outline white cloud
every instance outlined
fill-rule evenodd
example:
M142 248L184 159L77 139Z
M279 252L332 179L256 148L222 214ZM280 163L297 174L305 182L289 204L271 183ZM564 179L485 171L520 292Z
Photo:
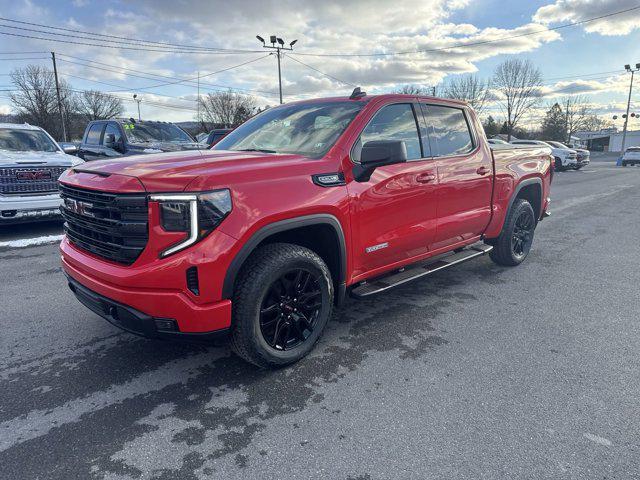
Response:
M605 1L591 0L557 0L552 4L539 8L533 17L534 21L545 24L551 24L563 22L577 22L597 17L639 6L636 0L609 0ZM583 28L587 32L610 36L626 35L640 27L640 9L600 19L584 24Z

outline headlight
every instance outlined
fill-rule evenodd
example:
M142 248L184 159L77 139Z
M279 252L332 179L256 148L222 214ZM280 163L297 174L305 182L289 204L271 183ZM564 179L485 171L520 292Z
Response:
M189 247L203 238L213 231L231 211L232 207L231 197L229 189L223 189L210 192L187 194L167 194L151 195L149 200L159 202L161 227L167 232L184 232L189 235L186 239L161 252L161 257L165 257Z

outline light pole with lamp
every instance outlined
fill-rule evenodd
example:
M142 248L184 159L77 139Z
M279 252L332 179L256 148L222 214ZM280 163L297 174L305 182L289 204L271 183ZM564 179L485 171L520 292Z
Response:
M281 51L284 50L293 51L293 45L298 41L296 40L291 41L288 48L284 46L285 43L283 39L274 35L270 35L270 41L271 45L266 45L265 40L260 36L256 34L256 38L263 44L263 48L275 50L276 52L278 67L279 93L280 104L284 103L283 102L282 86L281 63Z

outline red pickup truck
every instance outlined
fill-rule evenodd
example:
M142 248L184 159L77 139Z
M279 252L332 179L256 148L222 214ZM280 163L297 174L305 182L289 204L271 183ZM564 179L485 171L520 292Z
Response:
M109 321L130 332L154 338L214 339L222 335L230 338L233 350L246 360L265 367L288 364L306 356L323 331L335 305L341 304L346 294L361 298L487 253L500 265L518 265L528 255L537 223L548 214L552 159L548 147L490 149L476 114L465 103L447 99L406 95L369 96L357 89L350 97L296 102L266 110L232 132L210 150L163 153L87 163L70 170L60 178L66 236L61 244L62 262L71 289L82 303Z

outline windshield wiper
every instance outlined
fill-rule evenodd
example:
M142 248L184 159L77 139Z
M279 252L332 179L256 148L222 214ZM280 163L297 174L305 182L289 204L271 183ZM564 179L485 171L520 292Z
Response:
M271 153L277 153L275 150L263 149L249 148L251 149L243 149L237 150L235 151L252 152Z

